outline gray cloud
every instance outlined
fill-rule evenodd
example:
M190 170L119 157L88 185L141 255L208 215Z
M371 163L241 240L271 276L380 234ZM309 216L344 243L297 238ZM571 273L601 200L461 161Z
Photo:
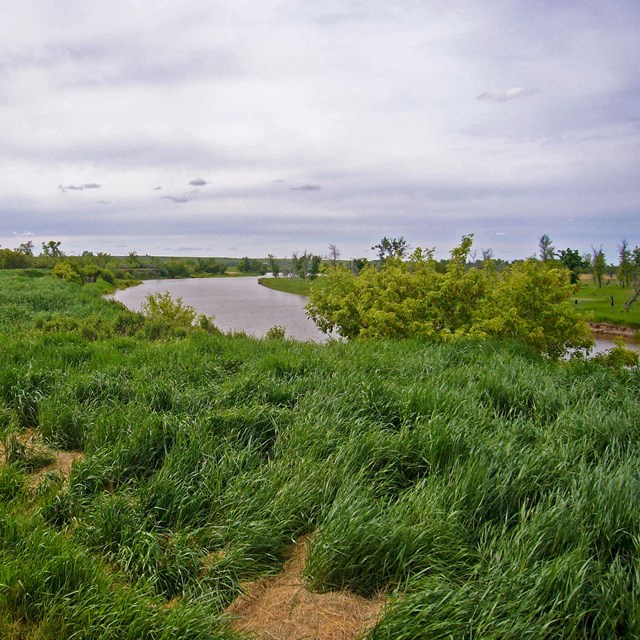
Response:
M157 186L152 189L155 191L157 191L162 189L162 186Z
M477 99L490 102L496 102L500 103L509 101L520 98L533 96L540 93L540 89L533 88L513 87L515 88L503 89L494 89L485 91L477 96Z
M166 199L171 201L175 203L181 204L192 201L192 196L198 193L197 189L191 191L178 196L171 195L161 196L161 199Z
M322 189L322 187L318 185L306 184L308 185L304 185L297 187L291 187L290 190L293 191L307 191L309 192L314 191L318 191Z
M209 183L208 182L202 178L198 177L189 181L189 185L194 186L204 186Z
M65 192L69 190L80 191L101 188L101 185L97 183L87 183L79 185L65 185L67 186L59 185L58 187L60 191Z
M161 199L164 199L169 200L175 203L179 203L179 204L188 202L189 198L187 194L184 194L180 196L174 196L170 195L166 196L161 196Z

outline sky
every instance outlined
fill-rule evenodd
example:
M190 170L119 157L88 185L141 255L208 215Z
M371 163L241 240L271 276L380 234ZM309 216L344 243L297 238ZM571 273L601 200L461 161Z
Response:
M569 247L585 252L602 245L609 260L615 263L618 243L640 244L640 2L636 0L264 0L91 0L25 0L3 3L0 25L0 246L13 248L24 242L60 241L65 253L97 252L187 256L290 256L293 250L327 254L329 243L337 246L343 258L375 256L370 248L384 237L404 237L411 247L436 248L436 256L444 258L464 234L474 234L474 250L492 249L495 256L509 261L536 253L540 236L547 233L557 249Z

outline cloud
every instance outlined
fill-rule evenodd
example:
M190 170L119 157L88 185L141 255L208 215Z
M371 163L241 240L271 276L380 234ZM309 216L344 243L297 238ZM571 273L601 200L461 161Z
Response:
M166 196L162 196L161 199L166 199L174 202L175 203L185 203L189 201L188 195L184 194L181 196L172 196L170 195Z
M202 178L198 177L191 180L190 179L189 185L194 186L204 186L209 183Z
M322 187L318 185L313 185L309 184L307 185L303 185L299 187L291 187L290 190L293 191L307 191L309 192L314 191L318 191L322 189Z
M157 186L152 189L155 191L157 191L162 189L162 186Z
M79 185L65 185L67 186L59 185L58 187L61 192L66 192L70 190L80 191L84 190L95 189L101 188L101 185L97 183L87 183Z
M33 237L36 235L35 234L29 231L25 231L21 232L13 231L11 236L22 237Z
M516 87L508 89L494 89L485 91L477 96L478 100L501 103L520 98L533 96L540 93L540 90L536 88L531 88Z

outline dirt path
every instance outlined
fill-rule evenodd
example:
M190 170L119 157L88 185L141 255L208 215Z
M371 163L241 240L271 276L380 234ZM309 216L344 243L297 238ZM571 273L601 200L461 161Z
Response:
M366 629L372 627L379 618L385 600L381 596L369 600L345 591L324 593L314 593L309 591L302 575L307 556L307 544L304 538L293 545L291 557L285 564L281 574L243 585L245 593L234 601L226 611L232 620L231 627L237 631L253 633L259 640L353 640Z

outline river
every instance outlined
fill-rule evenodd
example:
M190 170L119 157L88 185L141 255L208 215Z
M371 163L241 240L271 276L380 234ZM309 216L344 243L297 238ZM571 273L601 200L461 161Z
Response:
M329 340L307 316L304 307L307 301L305 297L277 291L258 285L258 277L228 277L224 278L204 278L165 280L145 280L140 285L116 292L113 297L131 309L138 311L148 294L168 292L174 299L180 297L184 303L193 307L200 313L215 317L215 325L225 332L242 332L257 337L263 337L270 328L277 325L284 327L286 336L297 340L321 343ZM605 352L614 346L613 338L598 335L592 354ZM624 340L628 347L640 352L640 345L629 340Z
M137 312L149 294L169 292L174 299L180 297L184 303L196 309L198 313L214 317L214 324L225 332L242 332L257 337L263 337L270 328L276 326L284 327L286 337L302 341L324 342L328 339L307 316L304 307L307 301L305 297L277 291L258 285L258 277L228 277L224 278L207 278L152 280L146 280L140 285L116 292L112 297Z

